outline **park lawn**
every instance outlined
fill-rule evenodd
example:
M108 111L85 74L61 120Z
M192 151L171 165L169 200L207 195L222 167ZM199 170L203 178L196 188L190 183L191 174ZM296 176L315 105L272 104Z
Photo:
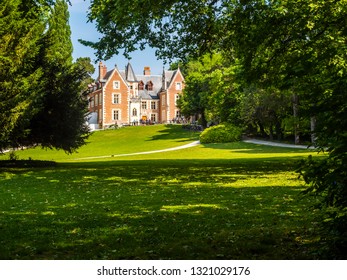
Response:
M314 259L320 257L320 242L317 227L320 214L312 210L314 199L302 195L303 183L294 171L298 160L308 155L309 151L274 148L243 143L201 145L192 148L162 153L88 160L66 159L54 166L27 168L4 167L0 169L0 259ZM165 135L167 141L173 141L173 137ZM157 136L153 135L152 142L156 143ZM154 144L159 149L163 149L160 145Z
M112 155L150 151L157 148L162 149L170 148L183 145L191 142L197 140L200 133L182 129L181 125L153 125L149 126L131 126L118 129L112 129L93 132L87 140L88 144L82 147L75 153L71 154L67 154L63 151L59 151L47 149L46 150L39 147L32 149L16 151L16 155L21 159L50 160L60 162L73 160L77 158L102 157Z

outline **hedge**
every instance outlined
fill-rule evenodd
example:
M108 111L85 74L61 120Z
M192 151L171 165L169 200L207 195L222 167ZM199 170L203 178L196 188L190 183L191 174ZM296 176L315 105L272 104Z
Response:
M218 143L235 142L241 140L242 130L238 127L228 124L218 124L220 125L213 126L206 129L201 133L200 138L200 143L204 144L213 143Z

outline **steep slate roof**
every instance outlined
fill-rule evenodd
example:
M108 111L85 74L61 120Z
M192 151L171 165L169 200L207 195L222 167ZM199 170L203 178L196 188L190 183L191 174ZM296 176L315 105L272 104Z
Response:
M144 90L139 90L138 92L140 97L144 99L159 99L159 97L158 95L162 89L162 76L160 75L137 75L138 81L143 81L144 85ZM153 89L152 91L148 91L146 88L147 83L149 82L151 81L153 85Z
M136 82L137 80L136 76L132 67L130 63L128 63L127 67L126 65L125 74L125 80L131 82Z
M114 70L113 68L112 70L108 71L103 79L107 81L110 77Z
M171 81L175 75L177 71L178 70L166 70L168 71L164 71L165 75L165 79L167 83L166 87L167 86L168 87L170 85Z
M144 84L144 90L139 90L138 93L140 98L147 99L159 99L159 93L163 90L162 85L163 87L163 76L165 76L166 84L166 89L170 85L173 78L177 72L177 70L171 71L173 70L166 70L168 71L163 70L163 74L163 75L141 75L135 75L134 71L130 63L128 63L125 68L125 70L118 70L123 79L127 82L138 82L142 81ZM114 68L106 73L104 80L108 80L111 76L114 70ZM150 91L146 89L147 82L152 82L153 86L153 90Z

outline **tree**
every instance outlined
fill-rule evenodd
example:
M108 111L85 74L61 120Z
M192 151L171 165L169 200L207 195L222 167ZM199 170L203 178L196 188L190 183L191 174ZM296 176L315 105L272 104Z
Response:
M339 241L340 248L344 250L347 246L346 228L347 216L347 163L346 159L347 143L346 139L347 131L347 125L346 121L347 109L346 103L347 97L346 87L347 79L347 55L346 51L347 31L346 17L347 11L347 1L310 1L292 0L294 1L272 2L266 4L261 1L250 1L242 8L237 9L231 14L240 28L234 30L233 42L234 52L242 59L244 74L249 81L255 81L263 86L275 85L281 89L290 89L299 96L300 102L299 111L308 118L312 117L316 120L315 131L315 144L322 150L328 149L328 159L321 161L310 159L302 166L301 172L309 186L308 191L322 197L322 202L330 216L328 220L332 221L331 225Z
M87 103L82 94L82 83L86 76L86 71L77 72L72 63L72 48L68 18L67 4L63 0L51 1L40 0L34 1L12 0L14 1L1 1L0 12L0 41L2 45L0 52L0 58L2 65L0 72L0 95L3 101L0 105L0 123L3 128L0 133L0 151L9 148L14 148L22 146L40 145L44 147L63 149L68 152L72 152L82 145L88 135L88 129L85 123L85 118Z
M75 64L74 62L74 67L78 69L77 71L87 72L86 73L87 77L86 78L83 82L82 88L85 89L87 88L89 84L90 84L95 80L92 78L92 74L95 72L95 68L91 61L92 60L88 57L79 57L81 58L77 58Z
M79 67L75 67L72 63L72 48L70 27L68 23L69 19L68 6L64 0L57 0L49 19L48 29L43 38L42 58L43 74L41 106L40 110L31 121L31 130L27 142L33 144L39 143L43 148L51 148L62 149L70 153L74 151L84 144L89 131L85 121L85 117L87 113L87 102L82 93L84 84L83 83L88 76L88 69Z
M180 108L181 114L186 117L195 116L195 119L200 119L202 126L205 127L207 126L207 121L206 116L208 107L208 103L210 92L210 87L209 83L207 79L209 70L204 71L203 62L193 60L188 63L184 67L187 74L185 77L185 81L186 85L184 89L182 97L178 101L178 107ZM204 61L207 62L208 60Z
M64 65L72 65L72 56L73 48L71 40L71 30L69 24L69 17L68 6L65 0L56 0L48 19L48 29L43 38L44 43L44 47L43 52L44 59L43 63L49 64Z
M244 89L242 95L240 103L241 117L243 121L248 127L248 133L259 134L263 137L269 137L272 141L276 135L278 141L283 139L286 126L291 122L287 121L294 118L291 117L291 93L289 92L281 91L275 88L268 88L264 89L251 86Z
M42 77L42 69L36 66L36 62L40 49L40 38L45 28L45 24L39 17L40 7L32 1L25 1L17 0L9 1L1 0L0 3L0 75L0 96L1 100L0 105L0 152L9 147L15 147L19 145L18 136L28 135L28 123L35 112L33 108L39 96L36 88L40 88L40 81Z
M184 67L186 73L186 85L183 96L179 101L179 106L182 114L186 116L197 115L201 116L202 124L205 128L208 121L216 123L223 122L228 122L237 124L239 119L237 110L238 98L238 85L235 80L235 73L237 70L237 66L231 65L225 61L220 53L208 54L197 60L191 59Z
M157 49L156 53L160 57L164 59L195 57L212 50L223 34L222 25L225 6L230 6L232 1L222 0L224 1L210 0L202 1L188 0L184 1L174 0L145 0L133 1L130 6L128 1L124 1L110 0L106 1L98 0L92 0L89 15L89 20L96 22L97 30L102 34L102 38L98 42L94 42L79 40L84 44L95 48L97 56L101 59L108 59L122 50L124 55L129 57L131 52L137 49L144 49L146 45L150 46Z

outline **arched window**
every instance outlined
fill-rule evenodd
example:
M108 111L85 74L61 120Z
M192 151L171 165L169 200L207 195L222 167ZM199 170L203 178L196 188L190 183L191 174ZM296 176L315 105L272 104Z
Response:
M138 85L138 90L144 90L144 85L143 81L140 81Z
M134 116L137 116L137 109L135 107L132 112L133 117Z

